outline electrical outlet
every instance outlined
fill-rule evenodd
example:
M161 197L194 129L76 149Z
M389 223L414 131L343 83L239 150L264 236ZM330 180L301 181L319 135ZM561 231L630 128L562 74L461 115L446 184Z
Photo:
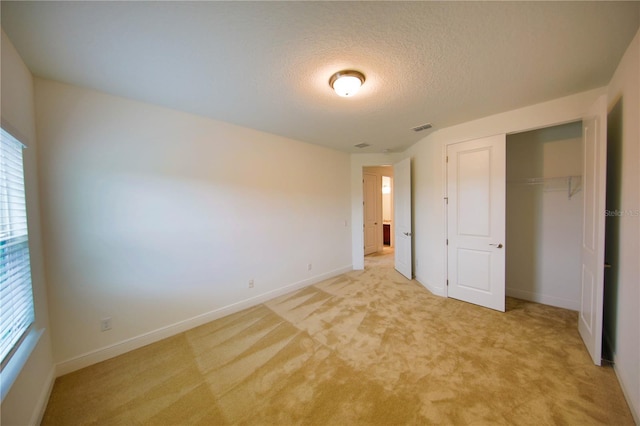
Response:
M249 281L248 287L250 288L254 288L254 281L255 280L251 279Z
M112 318L110 317L106 317L108 318L103 318L101 321L101 330L102 332L110 330L112 327Z
M309 263L308 266L308 271L311 271L312 269L312 263Z

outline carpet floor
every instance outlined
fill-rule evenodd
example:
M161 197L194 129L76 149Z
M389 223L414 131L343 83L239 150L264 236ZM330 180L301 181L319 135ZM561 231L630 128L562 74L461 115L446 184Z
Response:
M633 425L633 420L612 368L594 366L578 334L576 312L508 298L506 314L454 300L434 296L415 281L407 280L394 270L392 254L367 256L365 271L354 271L286 295L134 351L56 379L42 425L132 425L397 425L406 424L503 425Z

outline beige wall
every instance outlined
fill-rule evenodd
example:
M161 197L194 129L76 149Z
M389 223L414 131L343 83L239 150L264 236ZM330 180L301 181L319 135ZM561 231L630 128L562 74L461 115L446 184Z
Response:
M34 117L33 78L3 30L2 34L1 65L1 110L2 126L27 146L24 151L24 165L32 280L35 309L35 330L42 333L39 340L3 401L0 410L1 414L0 423L4 425L22 425L39 423L54 380L54 365L52 360L46 289L43 263L37 166L37 146Z
M609 108L611 112L617 105L621 106L619 120L613 120L611 132L618 136L621 152L619 178L620 185L618 197L619 210L627 213L613 219L619 228L619 237L616 243L617 255L616 270L615 297L607 299L605 323L609 333L604 335L612 346L615 368L628 401L635 415L636 421L640 423L640 337L638 331L640 327L640 259L640 218L638 214L640 208L640 30L621 61L609 85Z
M43 211L54 357L62 374L251 305L284 292L351 270L349 213L349 158L348 154L180 112L51 81L36 79L36 101ZM100 332L100 320L111 316L113 330ZM253 278L256 287L248 287Z
M551 178L582 175L582 157L581 122L515 134L507 136L506 269L506 295L575 310L580 308L581 249L583 200L582 193L574 188L580 182L572 180L572 197L568 195L568 182L561 180L552 180L532 185L528 183L530 178Z

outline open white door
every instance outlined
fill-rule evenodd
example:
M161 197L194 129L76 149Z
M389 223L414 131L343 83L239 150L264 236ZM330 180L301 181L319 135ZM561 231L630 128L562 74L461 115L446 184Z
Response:
M581 298L578 327L581 336L595 364L601 365L604 280L605 220L606 184L606 150L607 106L606 98L603 94L583 118L583 187L584 195L582 259Z
M363 173L363 188L364 234L364 255L375 253L378 249L378 237L381 229L378 223L378 200L381 196L380 186L378 183L378 178L375 174Z
M394 232L395 242L395 269L409 279L412 279L412 224L411 201L411 159L408 158L394 165L393 193L394 195L394 212L395 228Z
M502 134L494 136L453 144L447 147L447 210L448 296L454 298L504 312L505 308L505 254L506 144L506 135Z

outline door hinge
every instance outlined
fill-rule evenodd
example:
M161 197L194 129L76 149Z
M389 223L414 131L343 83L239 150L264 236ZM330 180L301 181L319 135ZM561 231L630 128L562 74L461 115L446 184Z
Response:
M446 286L449 286L449 281L447 278L446 282Z
M448 197L444 197L444 199L447 205L448 205Z
M448 247L448 239L446 239L446 244Z
M448 156L446 156L446 163L448 163Z

